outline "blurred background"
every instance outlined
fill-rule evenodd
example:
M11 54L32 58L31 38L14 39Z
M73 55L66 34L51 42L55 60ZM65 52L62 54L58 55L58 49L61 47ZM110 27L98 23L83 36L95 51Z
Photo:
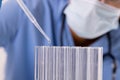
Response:
M3 47L2 49L0 46L0 80L4 80L5 76L5 67L7 56L5 51Z

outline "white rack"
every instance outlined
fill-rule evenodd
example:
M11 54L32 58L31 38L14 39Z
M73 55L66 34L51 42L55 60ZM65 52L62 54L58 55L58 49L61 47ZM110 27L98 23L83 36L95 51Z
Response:
M102 48L92 47L61 47L39 46L35 48L35 80L102 80L102 73L103 55L103 50Z

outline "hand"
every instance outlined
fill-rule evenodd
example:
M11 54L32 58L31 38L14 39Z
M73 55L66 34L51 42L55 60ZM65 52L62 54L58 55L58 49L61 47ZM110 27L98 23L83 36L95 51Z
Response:
M112 6L117 7L115 8L120 8L120 0L99 0L101 1Z

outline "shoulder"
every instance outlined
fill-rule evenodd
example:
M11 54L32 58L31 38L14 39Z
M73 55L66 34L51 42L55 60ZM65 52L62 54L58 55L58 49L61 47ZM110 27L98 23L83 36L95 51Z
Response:
M17 0L7 0L6 3L3 4L0 11L0 15L3 15L0 17L4 17L2 16L7 17L9 18L9 16L14 17L12 16L16 16L16 14L18 14L19 7L16 1Z
M2 5L1 9L0 10L0 29L2 29L6 34L6 32L11 34L11 35L15 33L16 31L18 18L19 16L19 10L20 10L18 5L16 1L17 0L6 0L8 1L3 4Z
M6 24L7 25L8 24L12 26L16 25L16 23L14 23L18 21L18 16L19 18L18 14L19 16L19 10L20 10L18 5L16 1L17 0L7 0L7 2L2 5L0 12L0 24L4 24L2 25Z

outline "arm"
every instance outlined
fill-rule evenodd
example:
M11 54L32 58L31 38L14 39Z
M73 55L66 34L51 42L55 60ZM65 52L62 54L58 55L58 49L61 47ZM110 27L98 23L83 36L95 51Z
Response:
M0 10L0 46L8 45L6 44L9 43L9 42L15 34L16 32L18 17L18 11L19 9L17 4L15 0L8 0L8 2L3 5Z

